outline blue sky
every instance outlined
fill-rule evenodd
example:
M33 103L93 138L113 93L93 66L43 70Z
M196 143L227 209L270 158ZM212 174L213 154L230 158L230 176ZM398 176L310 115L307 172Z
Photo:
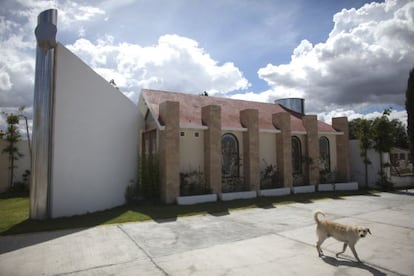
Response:
M136 102L142 88L161 89L189 93L208 91L211 95L241 99L269 102L285 97L305 97L306 112L317 114L321 120L330 121L331 116L347 116L351 119L361 116L371 117L379 115L385 107L394 107L393 116L405 122L404 96L409 70L414 67L414 2L407 0L368 1L346 0L341 1L325 0L260 0L216 0L212 1L190 0L164 0L48 1L21 0L17 1L5 0L0 7L0 111L12 112L20 105L28 106L26 113L30 118L32 110L35 51L35 39L33 34L38 14L48 8L58 8L58 40L106 79L114 79L122 92ZM0 121L0 128L5 125L3 117Z

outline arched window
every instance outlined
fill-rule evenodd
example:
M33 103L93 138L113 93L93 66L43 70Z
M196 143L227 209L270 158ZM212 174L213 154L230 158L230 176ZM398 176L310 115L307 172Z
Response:
M327 137L323 136L319 139L320 160L320 170L327 171L325 172L330 172L331 168L330 167L330 151L329 140Z
M235 135L228 133L223 135L221 140L222 146L222 177L239 177L239 146L238 141Z
M293 136L292 139L292 165L293 173L296 174L301 174L302 172L302 154L301 143L299 138L295 136Z

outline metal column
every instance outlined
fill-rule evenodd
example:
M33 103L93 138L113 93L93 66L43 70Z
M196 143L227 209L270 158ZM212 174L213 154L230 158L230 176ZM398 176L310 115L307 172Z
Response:
M52 137L53 137L54 91L54 69L57 26L57 10L51 9L38 14L38 24L35 30L37 42L34 96L32 142L33 142L32 171L30 193L30 219L47 219L50 215L50 205L49 200L50 196L53 142Z

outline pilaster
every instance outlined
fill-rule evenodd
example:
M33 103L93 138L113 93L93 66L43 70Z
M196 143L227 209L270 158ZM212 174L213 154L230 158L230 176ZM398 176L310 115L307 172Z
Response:
M319 141L318 134L317 115L305 115L302 119L305 128L307 133L306 135L307 155L308 162L307 166L308 174L308 180L310 185L315 185L319 183Z
M212 193L221 193L222 187L221 160L222 156L221 143L221 107L217 105L210 105L202 108L202 121L204 126L205 124L208 128L204 133L204 173L206 177L206 181L211 189Z
M349 130L348 121L347 117L337 117L332 119L332 127L338 131L343 132L343 135L336 135L336 145L337 167L339 180L344 181L349 181L351 173L350 172L350 161L349 138Z
M180 190L179 165L179 149L180 145L179 140L179 102L166 101L159 105L159 112L161 121L165 128L160 133L160 144L159 148L160 152L160 165L161 187L161 200L165 203L173 203L176 201L176 197L179 196Z
M276 153L277 164L278 170L283 182L285 187L292 187L293 182L292 167L292 156L291 129L290 114L286 112L280 112L272 115L272 121L274 126L282 132L276 135L276 147L277 155Z
M260 180L259 147L259 126L258 128L259 121L258 110L254 109L248 109L240 111L240 121L243 127L247 128L247 132L243 132L243 149L244 175L246 183L251 191L255 191L259 190L260 186Z

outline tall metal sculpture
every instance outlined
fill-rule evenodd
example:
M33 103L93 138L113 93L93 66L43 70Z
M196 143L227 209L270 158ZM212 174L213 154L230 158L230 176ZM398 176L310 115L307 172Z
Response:
M54 107L54 71L57 25L57 10L51 9L38 14L38 24L35 30L37 42L34 97L34 108L33 129L32 133L33 139L32 174L30 192L30 218L35 219L47 219L50 215L50 197L53 142L52 144Z

